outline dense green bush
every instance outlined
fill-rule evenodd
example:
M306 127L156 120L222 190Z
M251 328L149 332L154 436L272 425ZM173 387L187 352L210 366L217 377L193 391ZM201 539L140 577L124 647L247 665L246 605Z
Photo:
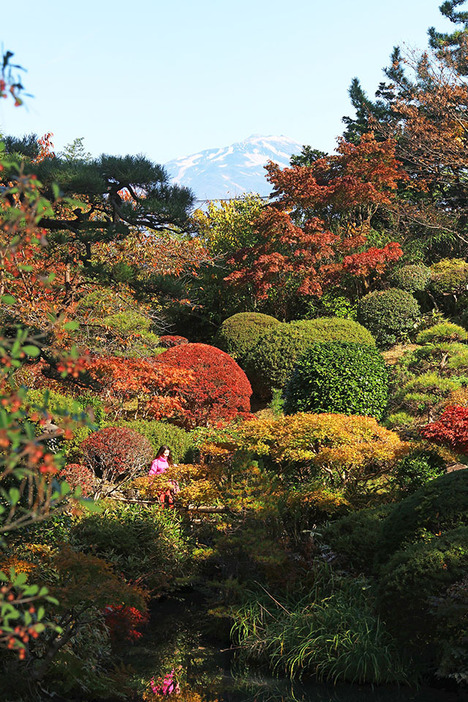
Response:
M190 433L179 427L165 422L141 420L133 420L127 421L121 420L111 425L123 427L134 430L150 441L155 454L162 445L168 445L171 449L172 456L175 463L192 462L192 455L193 443Z
M421 331L416 338L416 343L421 344L445 342L462 342L468 340L468 332L461 326L448 322L442 322Z
M189 552L179 516L173 510L163 510L158 506L149 507L108 501L103 503L103 510L98 514L89 514L75 523L70 538L72 545L84 553L91 553L113 564L117 572L121 572L126 579L135 582L155 593L162 594L174 588L179 580L189 573Z
M363 509L345 516L331 523L323 530L321 540L337 555L345 558L347 567L370 575L373 571L375 557L380 538L381 525L393 507L390 504L377 507Z
M351 319L336 317L322 317L309 320L298 320L291 323L293 325L308 330L314 342L340 341L356 343L371 346L375 346L376 342L370 331L359 323Z
M395 466L393 473L393 484L400 490L405 493L411 493L423 486L429 481L434 479L445 473L445 464L441 457L435 452L428 450L416 450L401 459Z
M374 291L363 297L359 302L357 315L358 321L366 327L374 336L378 344L383 347L391 346L398 341L404 339L413 330L420 316L420 310L418 302L409 292L395 288L382 291Z
M409 264L395 270L391 277L391 282L395 288L401 289L411 293L425 290L429 282L431 274L430 268L427 267L421 264Z
M294 367L296 359L302 354L313 344L318 342L339 341L356 341L364 345L374 346L375 342L371 334L360 325L352 320L347 319L330 317L311 320L302 320L295 322L278 324L264 334L246 356L245 361L245 368L253 389L256 396L265 399L271 399L273 389L280 389L284 387Z
M384 565L380 574L378 589L378 601L380 610L396 635L420 657L426 659L426 663L438 664L437 655L437 640L440 635L436 630L436 622L433 611L436 599L446 593L448 587L461 580L466 574L468 567L468 527L464 526L448 531L427 541L413 544L395 553Z
M379 547L379 558L381 562L385 562L389 555L408 545L433 537L452 529L462 526L468 525L468 470L461 470L449 474L445 474L430 481L397 504L382 524L381 537Z
M385 410L388 397L388 378L384 360L380 353L374 348L357 344L337 341L333 342L313 344L297 361L293 372L286 386L284 411L288 414L299 412L337 413L373 416L380 420Z
M264 333L272 327L281 323L276 319L269 315L252 312L242 312L234 315L224 320L217 333L215 340L215 344L225 351L233 358L239 362L250 350Z
M456 296L465 291L468 284L468 263L463 259L455 259L444 259L432 265L430 269L431 273L430 288L435 295L441 298L445 296Z

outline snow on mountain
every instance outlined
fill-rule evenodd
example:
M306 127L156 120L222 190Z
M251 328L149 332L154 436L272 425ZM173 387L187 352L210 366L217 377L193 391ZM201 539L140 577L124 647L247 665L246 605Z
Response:
M176 159L165 164L166 170L176 184L190 187L199 200L211 200L236 197L246 192L255 192L266 197L271 191L271 186L266 179L264 167L269 160L276 162L282 167L288 167L291 155L300 153L302 146L288 137L252 135L245 140L226 147L209 149L189 156Z

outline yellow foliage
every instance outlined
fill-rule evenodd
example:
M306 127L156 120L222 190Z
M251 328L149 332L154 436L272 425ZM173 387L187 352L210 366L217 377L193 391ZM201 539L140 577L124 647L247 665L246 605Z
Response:
M334 481L346 482L351 479L360 479L378 474L389 467L408 450L407 444L401 440L397 434L379 425L375 418L364 416L350 416L339 414L325 414L299 413L294 415L256 420L245 422L240 431L244 447L261 455L267 455L279 466L286 466L294 464L308 464L322 470Z
M14 569L16 573L23 573L30 574L37 566L34 564L24 560L20 559L13 555L4 560L0 561L0 569L5 573L9 572L10 568Z

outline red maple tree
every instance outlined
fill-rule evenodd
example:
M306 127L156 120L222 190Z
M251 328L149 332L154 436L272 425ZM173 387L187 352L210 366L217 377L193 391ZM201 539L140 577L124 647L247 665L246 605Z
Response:
M227 283L241 288L248 285L259 302L274 301L276 311L287 317L289 304L297 296L321 296L326 287L340 283L346 274L352 274L365 292L369 289L371 280L382 274L387 266L403 255L399 246L395 241L380 249L366 246L366 236L371 226L372 218L380 207L391 203L399 181L405 180L406 176L395 156L395 142L390 140L378 142L372 134L367 134L358 145L340 141L336 155L320 158L311 165L282 169L276 164L270 163L267 167L269 181L273 184L275 201L262 212L257 222L257 244L237 251L227 263L236 269L225 278Z

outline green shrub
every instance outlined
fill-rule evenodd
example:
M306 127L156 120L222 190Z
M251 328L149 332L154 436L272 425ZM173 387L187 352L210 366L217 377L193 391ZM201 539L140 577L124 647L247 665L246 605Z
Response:
M468 375L468 345L462 343L441 341L436 343L426 343L422 346L409 353L405 354L400 363L402 368L406 368L413 373L418 373L422 374L430 372L436 372L442 376L448 377L455 376Z
M224 320L218 331L215 341L216 345L227 353L233 358L239 362L250 350L264 333L272 327L281 323L276 319L269 315L252 312L242 312L234 315Z
M378 344L383 347L390 346L403 339L414 329L420 316L420 309L417 301L410 293L396 288L382 291L374 291L363 297L359 302L357 315L358 321L366 327L374 336Z
M351 319L336 317L323 317L309 320L300 320L292 322L291 324L308 330L314 342L338 341L351 342L371 346L375 346L376 342L369 330L357 322Z
M447 378L440 377L436 372L428 372L421 375L412 377L395 390L391 399L391 407L394 412L405 412L425 422L430 420L431 415L437 414L447 403L447 398L462 385L457 377Z
M430 268L427 267L421 264L408 264L394 271L391 277L391 281L394 287L411 293L425 290L429 282L431 274Z
M285 414L292 414L299 412L336 413L372 416L380 420L385 410L388 397L388 378L384 360L379 352L372 347L338 341L313 344L298 360L285 390Z
M429 450L416 450L401 459L396 465L393 471L393 481L396 487L403 492L411 493L418 489L430 481L445 473L445 463L437 453Z
M444 259L432 265L430 269L431 273L430 288L435 295L440 297L457 295L466 291L468 283L468 263L463 259Z
M369 574L373 572L375 556L379 542L382 523L392 509L391 504L377 507L363 509L345 516L329 524L322 533L322 540L332 551L345 558L347 567L359 572Z
M417 335L416 340L417 344L422 344L444 342L457 342L466 341L468 338L468 333L462 326L447 322L442 322L422 331Z
M284 323L278 324L264 334L245 357L245 369L251 383L255 395L263 399L271 399L273 389L280 389L284 387L294 367L296 359L308 349L313 343L332 341L358 341L362 344L375 345L372 335L365 330L361 325L352 320L339 318L320 318L312 320L302 320L288 324Z
M127 421L119 420L117 423L109 424L109 426L119 426L134 430L149 440L154 450L154 456L162 445L168 445L171 449L172 456L175 463L191 462L192 458L193 442L190 433L181 428L174 425L158 421L135 420Z
M414 544L395 553L381 570L378 589L378 601L380 610L392 629L404 644L409 646L420 658L437 665L437 640L439 636L433 611L435 599L444 594L448 587L465 577L468 567L468 526L448 531L440 536L434 536L428 541Z
M396 505L382 524L381 537L379 547L379 560L384 563L389 555L400 549L419 541L430 539L446 531L462 526L468 525L468 470L461 470L442 475L428 482Z
M71 533L71 542L74 547L85 553L90 553L112 563L117 572L121 572L125 578L159 594L173 590L179 578L188 575L189 559L189 552L179 516L173 510L163 510L158 506L149 507L118 502L104 501L101 513L87 515L76 523Z

